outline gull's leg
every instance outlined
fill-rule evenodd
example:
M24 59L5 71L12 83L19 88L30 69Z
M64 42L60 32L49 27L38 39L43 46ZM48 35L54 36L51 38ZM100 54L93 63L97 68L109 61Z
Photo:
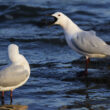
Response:
M85 71L85 75L88 75L88 65L90 61L89 57L87 55L86 58L86 64Z
M2 91L2 98L4 98L4 91Z
M13 93L12 95L13 91L11 89L10 94L10 104L12 104L12 99Z
M86 57L86 61L85 70L80 72L78 72L77 76L80 77L89 75L88 74L88 65L90 61L89 57L87 55Z
M4 91L2 91L1 98L1 104L4 105Z

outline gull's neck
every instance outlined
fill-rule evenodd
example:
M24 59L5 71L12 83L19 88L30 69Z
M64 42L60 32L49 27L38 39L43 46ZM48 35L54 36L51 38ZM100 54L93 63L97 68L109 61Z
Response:
M14 54L16 55L11 55L9 58L12 64L16 65L20 65L24 67L24 69L26 69L30 75L30 67L28 62L24 56L20 54Z
M82 31L73 21L66 16L65 20L66 21L61 24L61 25L64 30L64 33L67 35L71 35L76 34L81 31Z
M25 69L28 70L29 74L30 72L30 67L28 62L24 56L20 54L21 59L20 57L21 61L22 59L21 65L24 66Z

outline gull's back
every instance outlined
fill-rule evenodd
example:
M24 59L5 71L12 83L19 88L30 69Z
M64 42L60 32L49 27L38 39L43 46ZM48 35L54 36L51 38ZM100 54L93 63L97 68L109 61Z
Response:
M28 61L27 61L23 55L19 54L18 46L14 44L10 44L12 45L9 45L8 50L9 58L11 62L11 64L5 68L0 71L0 90L7 90L14 89L24 84L28 79L30 75L30 69Z
M71 37L71 41L74 47L75 47L81 52L83 53L81 54L87 54L85 55L92 54L101 54L107 56L109 56L110 54L110 46L106 44L103 40L96 36L95 32L93 31L81 31L83 32L78 32L76 37Z
M11 64L11 65L4 69L0 71L0 87L11 87L16 86L20 84L22 82L27 78L28 78L29 74L28 72L23 66L19 65Z

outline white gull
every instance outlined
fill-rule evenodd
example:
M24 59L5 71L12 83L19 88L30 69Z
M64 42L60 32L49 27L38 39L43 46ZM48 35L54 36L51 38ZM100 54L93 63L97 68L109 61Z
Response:
M2 91L2 98L4 98L4 91L11 91L10 96L12 102L12 91L17 88L23 85L28 79L30 75L30 67L28 62L24 56L19 53L19 48L18 46L14 44L10 44L8 47L8 52L9 58L11 62L10 64L3 68L0 72L0 91Z
M110 56L110 45L106 44L106 42L104 42L101 38L97 37L95 31L85 31L80 28L69 18L64 14L60 12L57 12L53 14L52 15L50 15L54 17L54 21L50 22L53 24L59 25L63 28L65 36L67 43L69 46L70 47L74 50L80 54L84 55L86 58L86 67L84 73L86 76L88 72L87 70L89 61L89 58L103 58L109 56Z

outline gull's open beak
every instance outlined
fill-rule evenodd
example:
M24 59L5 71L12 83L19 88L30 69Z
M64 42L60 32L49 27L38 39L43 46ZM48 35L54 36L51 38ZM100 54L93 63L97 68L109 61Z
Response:
M51 15L48 15L46 19L46 24L49 25L53 25L57 20L57 18Z

